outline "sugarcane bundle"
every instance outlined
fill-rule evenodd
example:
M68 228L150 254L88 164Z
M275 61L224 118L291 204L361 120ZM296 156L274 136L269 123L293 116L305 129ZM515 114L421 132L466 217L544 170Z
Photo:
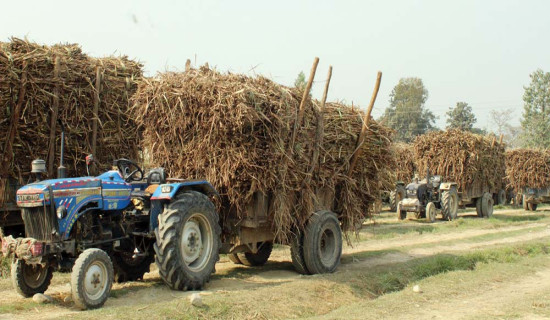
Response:
M454 129L454 130L431 132L417 137L414 142L415 161L421 177L425 174L428 168L432 174L442 175L446 181L458 182L459 191L464 191L474 186L479 186L485 189L498 191L504 187L505 171L504 145L498 143L494 137L488 137Z
M269 215L280 241L285 243L293 227L302 227L314 209L315 191L321 188L327 188L335 192L338 203L337 209L346 230L353 230L370 212L369 206L377 197L379 191L390 183L384 175L390 168L390 140L391 130L371 120L365 142L361 145L362 155L352 173L348 175L350 158L357 148L357 140L362 127L363 112L339 103L327 103L322 114L324 126L322 144L316 144L318 101L307 100L301 125L297 120L298 109L303 92L298 89L286 87L260 76L252 77L236 74L222 74L206 67L179 73L166 72L142 82L133 98L133 113L143 133L143 148L150 164L165 167L170 175L191 179L207 179L216 187L224 199L221 214L233 207L241 216L256 190L272 196ZM318 164L311 161L315 147L319 152Z
M41 158L48 162L48 176L53 178L60 149L60 120L66 129L65 162L69 176L86 175L84 159L86 154L92 153L94 141L96 146L94 155L101 169L107 168L115 157L137 158L139 149L139 134L133 121L128 112L129 105L128 100L137 87L136 83L142 76L142 64L124 57L92 58L83 53L79 45L63 44L48 46L40 45L24 40L13 38L8 42L0 42L0 129L4 134L0 135L0 179L14 178L24 184L28 178L31 160ZM97 106L97 117L93 108Z
M506 152L506 176L511 187L519 193L524 188L546 188L550 187L550 153L546 150L524 149L514 149Z

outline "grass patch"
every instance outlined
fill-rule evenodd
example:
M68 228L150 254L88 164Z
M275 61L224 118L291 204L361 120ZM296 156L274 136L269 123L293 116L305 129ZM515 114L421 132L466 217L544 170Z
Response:
M1 254L0 255L0 278L7 278L10 276L11 266L11 261L10 257L6 257Z
M37 307L41 306L41 305L32 301L24 300L26 301L22 301L12 304L6 304L0 305L0 314L7 313L14 313L31 310Z

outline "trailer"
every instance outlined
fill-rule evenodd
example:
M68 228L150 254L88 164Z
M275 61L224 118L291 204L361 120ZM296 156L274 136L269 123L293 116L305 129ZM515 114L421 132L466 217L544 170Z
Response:
M483 217L487 218L492 216L493 212L493 206L496 204L505 204L506 200L506 191L503 189L499 189L491 187L485 184L478 183L467 186L463 186L458 190L459 200L459 207L476 207L477 217Z
M529 211L537 211L538 204L545 203L550 203L550 188L532 188L524 187L521 192L521 197L524 210Z

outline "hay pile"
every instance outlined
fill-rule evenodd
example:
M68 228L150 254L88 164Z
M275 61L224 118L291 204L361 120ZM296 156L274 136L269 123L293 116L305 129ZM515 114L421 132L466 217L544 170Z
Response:
M400 143L395 143L392 147L392 151L394 155L395 159L395 167L394 171L396 183L398 180L407 184L412 181L415 171L415 167L414 150L412 144Z
M86 173L84 161L85 155L91 153L94 99L97 67L102 77L99 92L100 102L98 111L97 150L95 156L102 169L109 166L113 158L122 157L136 158L138 154L138 131L127 113L129 106L128 100L137 87L136 81L142 77L141 64L124 57L92 58L83 53L80 47L74 44L45 46L12 37L11 42L0 42L0 131L5 134L0 135L0 175L3 185L7 184L6 178L11 177L25 183L28 177L31 160L38 158L51 162L55 161L49 176L53 177L58 164L60 131L59 125L52 126L52 117L55 117L55 97L57 92L58 102L57 118L62 120L66 127L65 164L69 176L82 175ZM55 156L50 157L50 149L55 151ZM53 128L55 134L50 136Z
M550 187L550 153L546 150L520 149L506 151L506 175L510 186L515 190L519 192L525 187L534 188L545 188Z
M312 163L317 125L314 102L308 101L302 126L297 131L295 144L290 143L302 92L297 89L281 86L264 77L253 78L236 74L222 74L204 67L180 73L164 73L153 79L145 79L132 99L137 122L143 131L143 146L150 164L165 167L170 176L191 179L208 179L223 196L221 214L227 214L232 207L242 218L246 206L255 191L273 196L269 214L279 241L285 242L294 226L302 227L314 206L314 193L317 188L327 187L337 192L339 210L345 230L353 230L369 213L369 206L389 181L379 178L390 162L390 130L372 120L366 141L362 146L363 154L351 177L347 176L350 158L356 147L356 142L362 126L362 113L339 103L327 103L324 115L324 141L320 149L319 164Z
M493 142L493 138L458 130L450 130L438 132L431 132L417 137L414 142L414 149L417 167L420 177L424 175L428 166L432 174L442 175L446 181L453 181L458 183L459 191L463 191L473 186L482 186L494 191L498 191L504 187L505 165L504 146Z

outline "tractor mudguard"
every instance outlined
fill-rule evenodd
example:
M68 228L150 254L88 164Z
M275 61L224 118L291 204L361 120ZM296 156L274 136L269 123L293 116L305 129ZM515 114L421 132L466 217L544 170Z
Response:
M457 188L457 183L453 182L447 182L445 183L441 183L440 188L440 190L447 191L454 187L455 188Z
M208 196L219 196L219 195L215 188L206 180L191 180L176 183L162 184L157 187L151 197L150 227L150 231L155 230L158 226L158 215L162 213L165 205L180 191L196 191L204 194Z

